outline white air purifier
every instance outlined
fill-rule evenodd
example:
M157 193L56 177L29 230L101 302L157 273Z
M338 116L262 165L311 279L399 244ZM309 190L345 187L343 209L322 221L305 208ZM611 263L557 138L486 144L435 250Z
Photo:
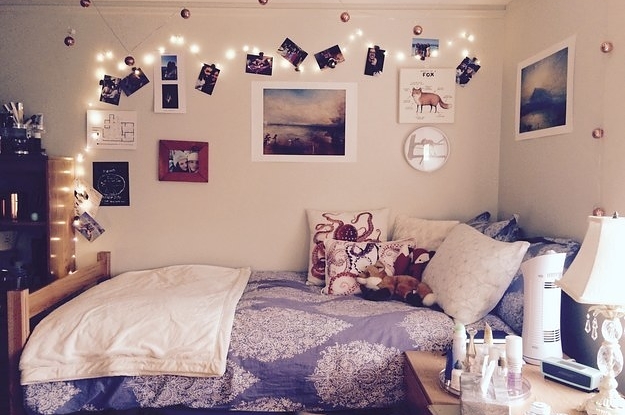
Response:
M526 261L521 265L524 281L524 307L522 332L523 344L523 358L527 363L538 365L547 357L562 357L562 349L560 325L561 295L561 288L555 284L562 276L566 254L550 251L544 255L538 256Z

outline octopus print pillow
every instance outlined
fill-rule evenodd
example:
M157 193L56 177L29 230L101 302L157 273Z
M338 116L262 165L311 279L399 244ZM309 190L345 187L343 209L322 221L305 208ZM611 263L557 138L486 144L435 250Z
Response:
M412 249L416 248L416 242L412 239L384 242L352 242L330 239L326 239L324 243L326 254L326 275L325 286L322 290L323 294L344 295L357 294L361 293L360 285L356 279L360 273L365 271L366 267L375 264L379 261L384 264L386 275L395 275L394 265L400 253L409 256Z
M310 233L309 262L308 267L307 284L321 286L325 285L326 260L324 240L331 239L353 242L378 242L387 240L389 209L383 207L383 209L343 212L337 212L307 209L307 214Z

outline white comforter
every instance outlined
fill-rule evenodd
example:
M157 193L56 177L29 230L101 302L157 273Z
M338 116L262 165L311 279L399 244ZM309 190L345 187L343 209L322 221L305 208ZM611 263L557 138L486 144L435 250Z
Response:
M221 376L224 372L235 308L250 276L250 268L236 269L205 265L182 265L149 270L124 273L91 289L54 311L35 328L24 349L20 363L22 385L35 382L91 378L105 376L171 374L189 376Z

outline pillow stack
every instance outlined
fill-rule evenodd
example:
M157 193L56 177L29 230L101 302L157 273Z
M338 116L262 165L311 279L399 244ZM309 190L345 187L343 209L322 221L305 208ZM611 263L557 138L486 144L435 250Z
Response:
M479 320L495 308L517 272L529 246L528 242L518 240L521 232L518 223L518 215L513 215L507 220L490 222L490 212L483 212L465 223L455 220L431 220L399 215L395 220L391 241L387 241L389 209L383 209L343 212L307 210L311 239L307 283L324 287L322 293L340 295L357 294L361 292L356 277L368 266L381 260L388 275L395 275L394 264L400 255L408 255L418 247L435 254L426 266L422 279L436 294L438 303L445 313L462 323L469 324Z

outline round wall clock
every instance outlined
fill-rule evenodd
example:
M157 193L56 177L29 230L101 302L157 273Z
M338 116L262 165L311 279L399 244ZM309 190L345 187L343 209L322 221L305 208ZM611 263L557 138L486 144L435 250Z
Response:
M442 167L448 159L450 151L450 147L448 139L442 131L433 127L426 126L418 128L411 133L406 139L404 149L404 154L408 163L414 168L421 171L430 172L434 171Z

